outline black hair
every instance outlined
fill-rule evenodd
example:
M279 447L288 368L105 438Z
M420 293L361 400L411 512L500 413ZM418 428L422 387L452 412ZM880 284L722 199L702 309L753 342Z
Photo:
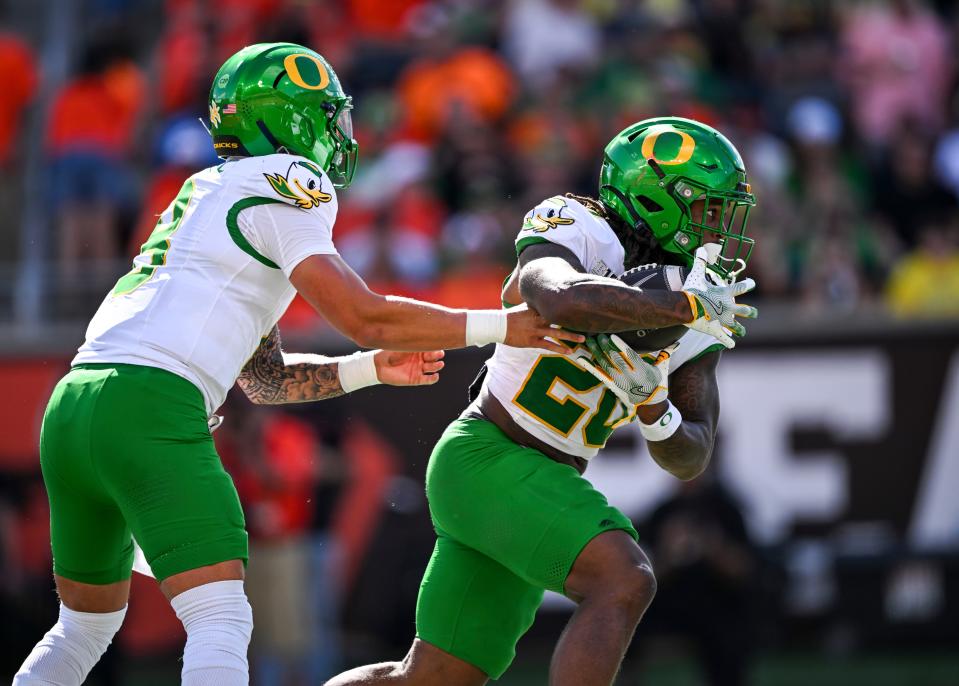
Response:
M566 197L576 200L590 211L605 220L612 230L625 250L624 265L627 270L643 264L674 264L685 266L678 256L664 250L657 242L648 226L643 221L635 230L613 210L601 200L590 197L567 193Z

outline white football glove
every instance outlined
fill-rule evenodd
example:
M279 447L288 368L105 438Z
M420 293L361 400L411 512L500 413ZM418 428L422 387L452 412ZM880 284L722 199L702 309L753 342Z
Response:
M756 307L736 304L735 298L755 289L755 281L750 278L730 284L715 285L708 279L706 271L709 254L707 249L702 246L696 250L694 264L683 285L683 291L689 297L694 319L687 327L713 336L729 349L734 348L735 342L728 331L742 337L745 333L745 327L737 321L735 317L755 318L758 314Z
M575 357L574 362L608 387L634 415L637 406L656 404L667 399L668 391L668 377L670 356L678 346L678 342L659 353L654 362L650 363L626 344L619 336L601 334L586 339L586 344L592 354L592 361L584 356Z

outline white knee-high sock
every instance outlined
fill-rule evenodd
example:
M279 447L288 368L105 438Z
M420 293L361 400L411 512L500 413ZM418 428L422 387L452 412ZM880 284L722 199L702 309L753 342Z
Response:
M61 603L58 621L35 647L13 679L13 686L80 686L90 671L106 650L122 624L127 607L115 612L105 613L88 613L71 610Z
M171 604L187 633L181 680L182 686L244 686L249 683L247 651L253 627L252 610L244 591L242 581L233 580L209 583L189 590L173 598Z

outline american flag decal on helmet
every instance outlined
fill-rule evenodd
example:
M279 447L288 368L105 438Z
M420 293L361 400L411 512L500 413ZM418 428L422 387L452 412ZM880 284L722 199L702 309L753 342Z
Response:
M237 110L236 103L229 103L224 106L222 110L222 114L235 114Z

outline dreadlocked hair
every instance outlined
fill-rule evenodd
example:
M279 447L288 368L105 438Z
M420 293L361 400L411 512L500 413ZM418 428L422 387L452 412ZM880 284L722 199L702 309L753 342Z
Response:
M567 193L566 197L576 200L590 211L605 220L609 225L625 250L624 265L627 270L643 264L681 264L674 255L664 250L659 246L645 222L641 223L637 229L633 229L615 212L600 200L590 197Z

